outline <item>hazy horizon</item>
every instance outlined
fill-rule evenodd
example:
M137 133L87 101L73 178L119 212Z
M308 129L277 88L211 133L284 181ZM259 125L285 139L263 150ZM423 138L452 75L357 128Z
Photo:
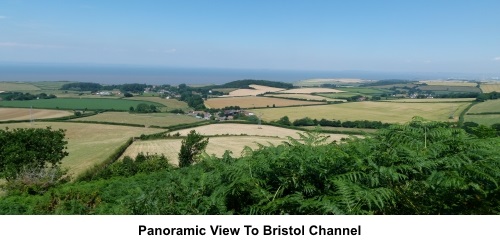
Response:
M190 84L220 84L243 79L256 79L289 82L294 82L302 80L324 78L328 79L339 78L354 78L368 80L395 79L417 80L434 79L467 79L471 80L498 79L499 74L478 74L439 72L394 72L347 70L341 71L295 70L251 69L210 68L194 67L195 68L179 67L107 64L107 65L90 64L16 63L8 64L0 62L0 81L36 82L41 81L67 81L92 82L112 84L123 83L175 84L185 83Z

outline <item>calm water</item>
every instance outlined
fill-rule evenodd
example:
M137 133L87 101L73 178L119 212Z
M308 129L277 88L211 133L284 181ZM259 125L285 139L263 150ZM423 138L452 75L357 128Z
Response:
M33 64L0 64L0 81L72 81L105 83L109 84L124 83L172 84L178 84L182 83L193 84L220 84L232 81L244 79L258 79L289 82L293 82L306 79L317 78L350 78L371 79L375 80L380 79L428 79L449 78L455 74L451 74L395 73L391 73L356 71L312 71L258 70L203 68L188 68L154 67L122 65L69 65L65 64L61 65ZM461 74L462 78L469 78Z

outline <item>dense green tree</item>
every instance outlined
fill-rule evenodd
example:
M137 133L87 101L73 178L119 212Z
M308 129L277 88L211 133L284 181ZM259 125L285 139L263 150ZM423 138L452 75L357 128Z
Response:
M292 125L291 121L290 121L288 116L284 116L277 121L278 123L283 125L290 126Z
M209 139L196 132L195 130L191 130L185 139L182 140L181 148L179 154L179 167L185 167L189 166L194 163L197 157L200 153L204 151L208 143Z
M63 158L69 154L66 151L67 140L65 142L65 133L63 129L53 130L49 127L44 129L36 128L23 128L0 130L0 174L8 180L15 179L22 171L41 170L47 167L57 167Z

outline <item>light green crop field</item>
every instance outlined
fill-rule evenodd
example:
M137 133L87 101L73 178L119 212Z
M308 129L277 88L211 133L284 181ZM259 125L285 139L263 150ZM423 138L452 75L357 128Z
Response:
M350 87L348 88L338 88L338 90L354 93L357 93L370 95L383 94L383 93L392 92L392 91L385 89L379 89L363 87Z
M500 114L488 114L484 115L465 115L464 120L466 122L473 122L477 123L481 125L485 125L490 126L493 124L500 123Z
M40 90L40 88L30 83L18 82L0 82L0 91L35 91Z
M58 90L65 84L70 83L72 82L62 81L42 81L40 82L33 82L29 83L41 89L42 90Z
M496 112L500 113L500 99L495 99L497 100L490 100L483 102L478 103L472 107L471 107L467 113L479 113L492 112Z
M116 99L111 99L97 98L93 99L87 98L58 98L56 99L30 100L26 101L0 101L0 107L7 107L28 108L32 107L42 109L60 109L79 110L87 108L89 110L117 110L128 111L131 106L135 108L138 104L143 103L153 104L160 107L164 105L152 102L130 100Z
M321 94L317 94L318 96L327 97L325 98L339 99L351 97L358 95L362 95L364 94L353 92L345 92L343 93L333 93Z
M395 103L439 103L458 102L471 102L475 100L475 98L428 98L430 99L424 98L426 99L400 99L382 100L385 101L389 101Z
M329 78L325 79L311 79L303 80L295 82L294 83L295 86L319 86L323 84L359 84L367 81L365 81L360 79L346 78L333 78L327 79Z
M191 116L183 115L179 115L171 113L151 113L145 114L122 112L105 112L92 116L74 119L71 121L87 121L110 122L124 123L145 125L148 127L153 125L162 127L169 126L186 123L192 123L197 122L201 120Z
M186 102L181 101L174 99L165 99L158 97L148 97L136 96L138 97L133 97L125 98L123 99L130 100L136 100L147 101L161 104L165 106L166 106L166 110L181 109L185 111L189 111L189 107Z
M476 87L478 83L474 82L458 81L421 81L420 84L426 84L432 86L451 86L468 87Z
M442 121L449 121L449 117L452 113L454 117L451 121L457 121L459 115L470 103L465 102L445 103L404 103L382 102L375 102L368 101L364 102L355 102L329 105L283 108L256 109L252 111L258 115L262 113L262 119L267 121L276 120L284 116L288 116L291 121L305 117L309 117L315 119L334 119L343 121L348 120L363 120L380 121L390 123L402 123L410 121L415 116L419 116L429 120Z
M70 154L62 160L62 166L68 168L71 174L78 175L90 167L103 161L108 157L131 137L137 137L143 134L150 134L164 131L163 129L145 128L121 126L96 124L61 122L56 123L52 122L35 122L31 124L27 123L1 124L0 125L3 128L7 127L11 129L16 128L45 128L50 125L53 129L57 129L61 128L66 130L66 140L68 141L67 152Z

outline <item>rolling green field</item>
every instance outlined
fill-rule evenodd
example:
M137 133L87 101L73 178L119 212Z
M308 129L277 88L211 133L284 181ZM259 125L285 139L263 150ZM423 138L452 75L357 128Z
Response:
M388 101L396 103L440 103L459 102L471 102L475 100L475 98L438 98L412 99L408 99L404 98L406 99L401 99L381 100L384 101Z
M316 94L316 95L328 98L337 99L346 98L355 96L360 95L364 95L359 93L353 92L345 92L343 93L332 93L320 94Z
M58 90L65 84L70 83L72 82L64 81L42 81L40 82L33 82L29 83L37 87L42 90Z
M364 94L371 95L384 94L382 93L392 92L392 91L384 89L379 89L363 87L350 87L348 88L338 88L338 90L354 93Z
M144 103L153 104L156 106L162 107L163 105L158 103L143 101L128 100L118 99L111 99L97 98L93 99L85 98L78 99L74 98L58 98L56 99L35 100L23 101L0 101L0 107L8 107L27 108L31 107L41 109L60 109L79 110L87 108L89 110L117 110L128 111L131 106L136 107L140 103Z
M133 114L126 112L105 112L92 116L74 119L71 121L82 121L113 122L120 123L135 124L144 125L148 127L153 125L163 127L170 126L178 124L199 122L201 120L191 116L183 115L179 115L171 113L159 113L137 114Z
M435 85L437 86L431 85L427 85L429 86L419 86L419 89L423 91L442 91L446 92L465 93L472 93L472 92L476 93L480 93L481 91L480 89L476 87L466 86L441 86Z
M40 88L30 83L18 82L0 82L0 91L34 91L41 90Z
M485 125L490 126L493 124L500 123L500 114L489 114L487 115L465 115L464 120L466 122L474 122L481 125Z
M451 113L454 117L451 121L456 121L459 115L470 103L465 102L445 103L405 103L383 102L373 102L368 101L364 102L358 102L328 105L300 107L279 108L259 109L253 110L257 115L262 114L262 119L267 121L276 120L284 116L288 116L291 121L305 117L309 117L318 120L323 118L327 119L346 120L363 120L380 121L390 123L401 123L410 121L415 116L420 116L429 120L444 121L448 121Z
M138 97L133 97L125 98L123 99L137 101L135 100L147 101L161 104L166 107L167 110L180 109L187 111L189 110L189 107L186 102L180 101L176 99L165 99L158 97L152 97L136 96Z
M66 129L66 139L68 142L68 150L69 155L62 160L62 166L68 168L71 174L78 175L90 167L103 161L108 157L131 137L137 137L143 134L150 134L165 131L162 129L144 128L121 126L83 123L56 122L36 122L32 124L26 123L0 124L0 127L4 128L7 127L11 129L16 128L25 128L29 127L40 128L44 128L50 126L54 129Z
M469 113L483 113L496 112L500 113L500 100L498 99L496 100L489 100L484 102L478 103L471 108L470 109L468 112Z

